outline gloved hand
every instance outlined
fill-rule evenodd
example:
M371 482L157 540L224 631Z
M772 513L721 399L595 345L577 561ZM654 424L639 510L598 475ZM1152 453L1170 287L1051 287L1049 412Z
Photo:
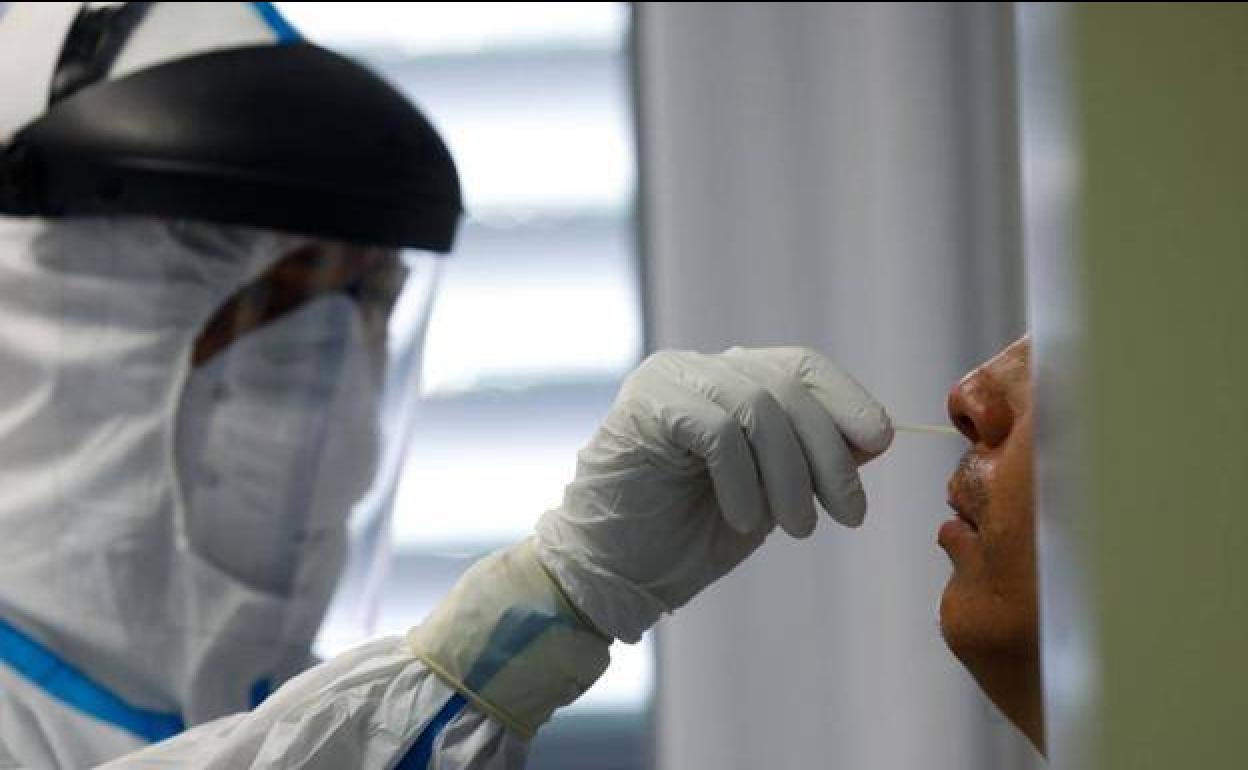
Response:
M755 550L777 525L796 538L808 536L817 524L812 493L839 522L855 527L863 519L866 504L856 466L889 446L893 428L882 407L856 382L821 355L798 347L762 350L733 349L722 354L663 353L650 357L625 383L604 424L580 455L576 479L566 489L563 505L541 517L535 537L487 557L473 566L425 621L407 634L408 649L456 690L522 736L531 736L553 711L582 694L606 669L611 638L633 642L665 612L680 606Z
M649 357L627 380L603 425L578 457L578 469L560 507L543 515L537 527L537 555L543 566L557 579L569 599L603 634L632 643L663 614L682 605L749 555L777 525L792 537L807 537L817 525L812 493L834 519L847 526L858 526L865 516L866 500L856 468L891 445L892 425L882 406L845 372L819 353L801 348L733 349L718 355L666 351Z

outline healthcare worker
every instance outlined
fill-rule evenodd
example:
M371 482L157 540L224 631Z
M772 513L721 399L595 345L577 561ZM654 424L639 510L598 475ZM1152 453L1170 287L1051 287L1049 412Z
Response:
M456 168L435 130L407 100L364 68L301 40L269 5L260 3L17 4L0 16L0 538L0 768L512 768L523 768L529 739L555 709L576 699L606 669L612 640L631 641L748 556L776 527L802 538L817 525L813 495L837 521L856 526L866 511L856 465L888 447L893 432L885 412L859 385L820 355L800 349L658 354L637 369L584 452L560 506L542 516L533 536L474 565L428 619L403 636L375 640L324 663L312 660L310 646L360 538L347 538L357 516L388 510L407 432L419 347L388 340L388 329L416 339L427 316L432 252L448 252L461 211Z

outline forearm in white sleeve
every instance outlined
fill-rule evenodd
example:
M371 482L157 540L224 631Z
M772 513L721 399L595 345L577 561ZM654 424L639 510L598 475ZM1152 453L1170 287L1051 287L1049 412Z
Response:
M479 710L414 657L404 638L391 637L371 642L332 659L289 681L254 711L203 724L180 735L104 765L107 770L169 770L174 767L201 770L336 770L346 767L368 770L424 770L432 766L444 770L522 770L527 756L527 741Z
M254 711L217 720L103 766L108 770L149 770L192 767L207 770L336 770L347 767L369 770L521 770L525 765L529 739L557 708L574 700L599 677L609 663L609 642L578 614L537 560L530 540L482 559L467 572L429 618L403 638L387 638L366 644L324 663L289 681Z

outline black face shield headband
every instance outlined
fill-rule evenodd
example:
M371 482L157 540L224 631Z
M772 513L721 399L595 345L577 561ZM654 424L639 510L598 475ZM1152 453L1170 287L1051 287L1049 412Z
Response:
M305 42L239 47L185 57L108 81L106 74L148 4L129 4L80 12L67 37L53 78L49 110L16 133L0 155L0 213L17 216L148 215L239 224L377 246L406 247L444 253L450 250L463 209L456 165L435 129L407 99L379 77L344 57Z

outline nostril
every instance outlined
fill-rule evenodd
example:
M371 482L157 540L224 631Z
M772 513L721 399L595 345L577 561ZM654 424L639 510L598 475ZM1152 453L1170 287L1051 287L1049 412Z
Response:
M978 371L971 373L952 388L947 397L947 410L950 421L958 431L973 444L978 443L981 438L980 425L976 419L982 406L982 392L979 387Z
M974 422L967 414L958 414L953 417L953 421L956 428L973 443L978 441L978 433Z

